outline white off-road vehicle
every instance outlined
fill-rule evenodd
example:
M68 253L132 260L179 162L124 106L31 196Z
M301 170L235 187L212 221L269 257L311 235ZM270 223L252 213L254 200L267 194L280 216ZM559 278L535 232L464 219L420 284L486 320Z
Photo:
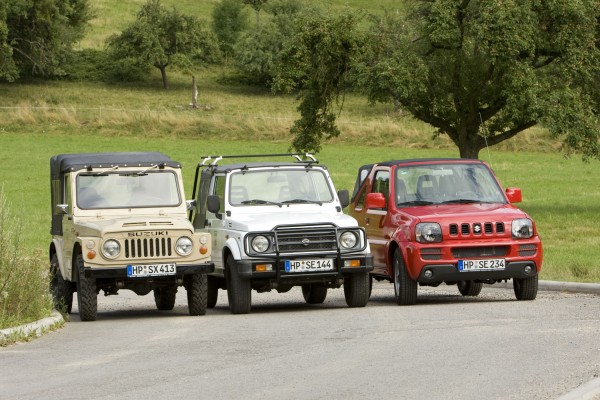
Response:
M279 154L269 155L205 157L197 167L193 191L195 205L189 216L197 232L211 233L215 271L208 276L208 307L215 307L219 288L227 290L230 311L235 314L250 312L252 290L286 292L295 286L301 286L305 301L310 304L324 303L328 288L338 288L343 285L346 302L351 307L365 307L369 297L369 273L372 269L372 259L364 230L358 226L357 221L342 211L349 202L349 191L341 190L337 194L327 169L311 155ZM276 156L294 156L296 161L282 162L247 162L219 166L221 159L259 157L270 159Z
M207 273L212 272L214 267L210 261L211 241L208 233L196 232L187 218L187 208L183 188L180 164L161 153L155 152L62 154L50 158L52 223L51 228L52 240L49 247L51 282L51 289L56 307L70 313L72 305L73 293L77 292L78 307L81 321L95 320L97 312L97 294L102 290L105 295L114 295L121 289L129 289L141 296L153 291L156 305L159 310L172 310L179 285L186 288L190 315L204 315L207 307Z

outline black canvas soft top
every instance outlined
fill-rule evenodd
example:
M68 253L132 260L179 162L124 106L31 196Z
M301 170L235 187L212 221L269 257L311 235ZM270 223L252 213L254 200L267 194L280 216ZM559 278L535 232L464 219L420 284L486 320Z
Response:
M149 167L162 164L170 167L177 168L181 167L180 163L173 160L166 155L160 152L108 152L104 153L90 153L62 154L51 157L50 161L51 179L59 179L62 173L89 168L108 168L117 166L122 167Z

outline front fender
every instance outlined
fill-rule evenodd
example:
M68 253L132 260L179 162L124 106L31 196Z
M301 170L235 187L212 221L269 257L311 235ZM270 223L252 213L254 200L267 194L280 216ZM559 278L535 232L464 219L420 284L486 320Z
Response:
M236 261L238 261L242 259L242 250L239 243L236 239L232 238L230 238L225 242L224 247L225 247L229 249L233 257Z
M50 246L49 253L50 260L53 254L56 254L60 271L64 279L71 280L71 263L65 263L64 260L63 246L62 239L58 238L53 238Z

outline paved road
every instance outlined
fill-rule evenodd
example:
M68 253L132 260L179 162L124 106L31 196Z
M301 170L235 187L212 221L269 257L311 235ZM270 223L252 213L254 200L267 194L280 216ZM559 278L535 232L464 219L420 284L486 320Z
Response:
M552 399L572 390L600 375L600 298L594 295L540 292L534 302L516 302L511 290L486 287L478 298L462 298L454 286L420 290L419 305L400 308L394 304L392 285L377 283L368 307L360 309L346 308L341 289L331 291L325 303L317 306L305 305L298 288L284 294L253 294L254 302L252 313L247 315L229 315L225 294L221 294L217 306L202 317L188 317L184 291L178 295L176 309L169 313L155 310L152 296L138 297L127 291L112 297L99 297L99 317L97 322L81 323L75 312L64 328L31 342L0 349L0 399L153 399L157 398L248 399L365 399Z

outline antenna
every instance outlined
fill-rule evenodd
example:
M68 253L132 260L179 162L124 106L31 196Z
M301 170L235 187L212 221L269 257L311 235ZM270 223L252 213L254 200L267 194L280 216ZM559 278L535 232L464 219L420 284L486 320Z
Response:
M482 119L481 112L479 112L480 122L481 130L483 134L486 146L486 149L488 153L489 163L493 170L493 165L490 152L488 143L487 138L488 135L486 131L485 126Z

